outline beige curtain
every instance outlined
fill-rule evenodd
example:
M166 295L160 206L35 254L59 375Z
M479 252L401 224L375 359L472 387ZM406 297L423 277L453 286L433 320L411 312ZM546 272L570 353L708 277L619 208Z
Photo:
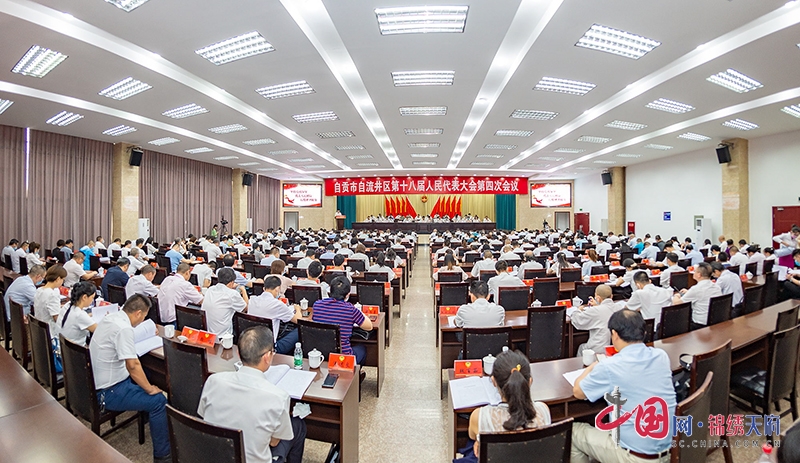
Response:
M40 241L44 249L53 247L58 238L72 238L78 247L98 235L108 236L111 230L112 144L104 142L58 134L31 130L30 145L28 199L25 212L25 239Z
M7 126L0 126L0 180L0 193L2 197L0 204L0 240L4 246L13 238L21 240L29 239L24 227L26 191L25 186L25 129Z
M279 180L264 176L258 175L254 177L252 186L248 187L248 217L253 219L253 230L275 228L280 227L280 210L282 199L281 185Z
M463 215L469 213L482 217L489 216L493 221L495 217L495 206L494 195L447 195L429 194L427 195L389 195L388 198L399 198L403 199L408 198L415 211L420 215L430 215L437 201L442 197L461 198L462 204L461 210ZM385 198L388 196L380 195L360 195L356 197L357 220L361 221L365 220L367 216L372 215L385 214ZM423 202L423 196L427 196L427 202Z

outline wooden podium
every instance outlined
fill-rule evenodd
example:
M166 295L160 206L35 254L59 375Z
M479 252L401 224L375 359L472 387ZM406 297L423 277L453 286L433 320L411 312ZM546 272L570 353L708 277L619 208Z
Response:
M344 230L344 224L346 217L347 216L341 215L337 215L339 216L335 216L336 222L336 229L342 231L340 230Z

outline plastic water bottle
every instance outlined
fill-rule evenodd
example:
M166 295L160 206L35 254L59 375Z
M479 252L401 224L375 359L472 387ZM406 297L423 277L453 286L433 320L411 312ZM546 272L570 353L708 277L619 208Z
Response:
M773 461L771 456L773 448L770 444L766 443L762 446L762 454L756 463L772 463Z
M300 371L303 367L303 353L301 343L297 342L295 345L294 356L294 368Z

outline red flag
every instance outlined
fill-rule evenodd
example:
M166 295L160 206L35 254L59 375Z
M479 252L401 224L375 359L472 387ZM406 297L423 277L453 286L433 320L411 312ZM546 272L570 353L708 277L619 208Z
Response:
M451 197L448 196L445 200L445 208L446 212L445 212L448 217L452 217L452 204Z
M390 213L389 199L385 196L384 198L385 202L385 214L383 214L388 216Z
M417 214L413 206L407 196L406 195L405 200L405 201L408 213L409 214L414 218Z
M461 213L462 207L462 197L459 197L457 203L457 212L460 216Z
M431 212L430 211L430 216L433 217L437 214L439 213L439 207L440 199L442 198L438 198L436 202Z
M400 210L400 214L403 216L407 215L407 212L404 198L402 197L398 197L398 199Z
M392 216L395 216L397 211L397 206L395 198L391 198L390 196L390 201L392 212Z

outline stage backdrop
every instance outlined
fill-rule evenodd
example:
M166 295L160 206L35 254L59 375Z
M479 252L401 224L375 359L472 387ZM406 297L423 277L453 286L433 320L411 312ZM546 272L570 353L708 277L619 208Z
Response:
M385 216L388 212L395 216L399 212L404 215L428 215L433 216L436 212L441 216L447 215L452 217L457 214L463 215L470 213L483 218L487 216L494 222L495 216L495 204L494 195L479 195L475 194L465 195L447 195L430 194L422 195L356 195L356 221L364 221L368 215L376 216L380 214Z

